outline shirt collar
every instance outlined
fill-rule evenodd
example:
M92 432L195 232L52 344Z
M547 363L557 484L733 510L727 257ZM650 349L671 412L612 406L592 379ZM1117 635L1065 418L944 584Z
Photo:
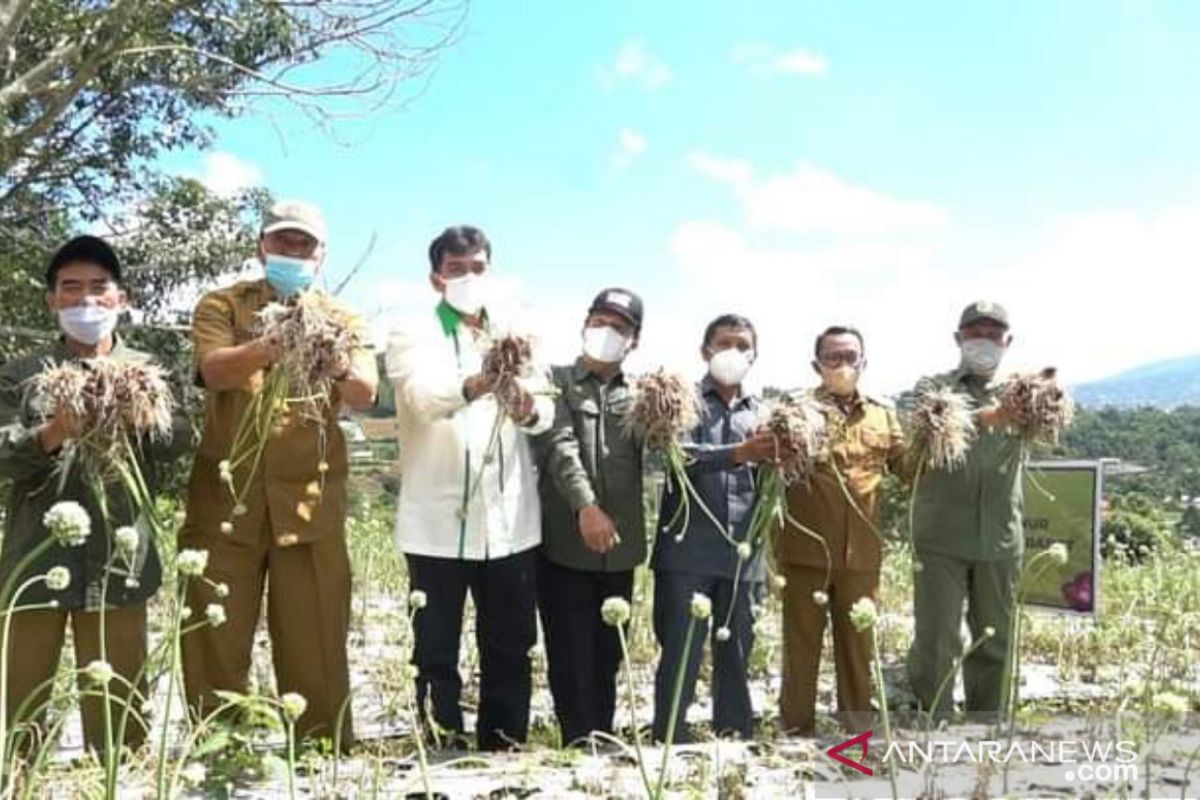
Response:
M717 383L710 374L706 374L700 383L700 389L702 396L715 398L724 404L723 400L720 396ZM741 390L732 407L735 409L751 405L753 402L753 395L746 393L744 383Z
M78 356L68 346L65 334L60 334L53 345L52 352L53 357L60 361L76 360ZM101 357L120 358L126 355L128 348L122 335L114 330L113 335L113 347L107 355Z
M585 380L590 376L594 377L598 380L602 380L600 376L595 373L587 366L586 361L582 356L578 356L573 367L573 376L577 382ZM623 370L619 368L610 380L610 382L619 383L624 383L625 377Z
M436 307L435 312L445 337L453 337L463 323L464 315L452 307L443 298ZM485 331L489 325L488 314L486 310L481 312Z
M462 315L452 307L443 299L436 308L435 312L437 316L444 334L447 337L453 336L456 332L462 320Z
M830 392L823 384L813 390L813 395L818 401L839 409L843 407L839 397ZM856 411L864 405L864 399L861 391L856 388L852 401L848 407L851 412Z

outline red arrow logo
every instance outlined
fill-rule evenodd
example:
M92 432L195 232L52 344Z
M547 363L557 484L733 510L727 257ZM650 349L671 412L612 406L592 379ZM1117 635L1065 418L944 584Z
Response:
M859 761L854 761L842 755L842 751L857 744L861 744L863 760L867 757L869 748L869 740L873 732L868 731L832 747L826 752L830 757L843 764L870 776L874 774L872 769L864 765Z

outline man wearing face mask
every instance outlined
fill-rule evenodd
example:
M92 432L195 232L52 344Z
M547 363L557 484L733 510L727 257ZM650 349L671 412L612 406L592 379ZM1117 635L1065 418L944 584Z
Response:
M0 372L0 474L12 482L5 509L3 545L0 554L0 585L18 586L59 566L70 570L69 584L56 590L43 581L33 581L20 595L19 606L40 606L13 613L7 646L7 722L28 722L41 729L41 717L60 658L68 621L72 627L76 664L82 666L105 657L119 678L111 683L111 716L119 720L127 700L136 713L143 701L131 696L131 685L140 694L146 692L141 672L147 649L146 601L161 585L161 568L153 536L136 521L138 511L123 491L112 490L106 499L107 515L86 478L65 458L79 429L66 409L46 408L30 388L31 381L48 366L79 360L148 361L150 356L130 348L114 330L127 298L120 287L121 265L113 249L99 237L81 236L66 243L51 259L46 274L49 306L63 335L52 344L4 365ZM43 521L46 512L59 501L75 501L87 511L91 534L81 547L54 546L23 567L20 563L50 535ZM175 414L169 443L138 442L142 474L154 489L157 468L188 446L192 434L184 412ZM86 746L100 751L105 747L104 702L99 697L85 697L81 704ZM110 531L133 525L141 537L128 569L107 569L112 542ZM125 743L134 748L144 739L145 727L133 716L126 727Z
M824 545L790 524L776 537L776 561L786 581L783 592L784 664L781 697L781 714L785 731L811 737L815 732L815 704L821 652L827 620L832 619L838 714L848 730L859 732L870 728L872 639L869 632L857 632L850 622L849 609L862 596L876 600L883 550L878 530L885 474L900 471L904 452L902 431L893 404L862 393L857 386L867 362L861 333L853 327L833 326L816 338L814 368L822 382L810 395L824 411L831 436L831 460L819 465L808 481L791 486L788 493L789 516L823 539Z
M964 309L956 336L962 359L954 371L920 380L907 401L928 389L949 388L963 395L975 410L977 433L964 465L952 471L924 469L919 473L913 518L916 572L914 576L915 637L909 656L909 673L913 688L924 708L943 718L952 711L951 692L943 691L936 710L931 706L941 684L956 671L956 660L962 658L967 712L990 718L1006 708L1003 687L1006 657L1010 641L1016 589L1024 549L1022 445L1018 437L1009 432L996 404L1002 385L995 380L1003 355L1012 342L1007 311L997 303L977 302ZM972 639L972 649L964 659L961 631L964 600Z
M350 571L345 536L348 467L346 444L336 418L342 405L359 411L373 406L378 378L374 359L368 347L356 351L335 384L324 423L289 414L268 435L261 460L251 476L248 466L233 470L237 487L249 482L243 508L235 513L230 491L222 481L220 463L230 457L233 438L251 400L280 356L279 344L256 333L256 314L271 302L287 302L311 287L325 257L326 227L320 210L303 201L283 201L271 207L264 221L258 251L266 276L206 294L197 306L192 323L197 382L206 390L205 426L189 485L187 515L180 537L180 547L208 550L207 580L228 586L228 598L222 599L208 581L190 580L186 600L191 609L205 609L209 603L224 602L228 621L219 627L202 626L181 639L186 689L190 704L202 714L220 705L219 691L245 692L264 588L267 584L267 613L279 693L296 692L308 699L307 710L296 723L301 737L336 739L339 732L342 746L350 744L349 682L346 646L350 614ZM322 460L326 466L320 491L315 493ZM232 532L222 527L232 517Z
M431 708L432 721L449 735L441 741L457 746L463 742L459 648L466 595L471 594L476 612L476 638L480 655L480 700L476 737L480 750L503 750L524 742L528 731L531 678L529 652L536 641L536 567L541 528L536 469L528 436L546 431L554 421L554 403L543 375L524 381L514 419L504 418L497 430L493 379L482 371L483 358L495 336L503 332L489 289L491 246L483 232L472 226L448 227L429 247L430 283L441 299L424 315L396 326L388 339L387 372L395 387L400 455L401 486L397 512L397 540L408 564L411 589L425 593L428 605L416 615L413 661L418 671L416 687L419 708Z
M543 543L538 575L539 606L548 656L549 679L563 744L578 744L593 732L612 733L617 677L622 656L617 631L602 620L600 607L608 597L632 598L634 570L646 557L642 470L642 443L631 436L624 422L633 398L621 365L640 337L643 315L642 300L630 291L614 288L598 293L587 314L582 335L582 353L574 364L554 367L551 374L557 393L554 427L538 437Z
M655 687L654 737L661 741L666 739L677 669L684 657L692 594L705 594L712 600L713 730L718 735L753 736L753 716L747 680L747 661L753 645L752 599L756 596L764 578L763 554L758 547L745 560L694 502L685 530L658 530L651 565L655 572L654 625L661 652ZM759 399L744 389L743 382L755 359L758 338L750 320L731 313L713 320L705 331L701 353L709 368L699 387L703 402L701 421L683 447L693 460L687 471L703 503L736 541L744 541L756 497L753 465L773 459L777 451L773 436L757 433ZM703 653L704 637L694 635L685 671L674 742L689 741L683 713L691 703ZM680 487L667 485L660 507L660 524L672 519L680 501Z

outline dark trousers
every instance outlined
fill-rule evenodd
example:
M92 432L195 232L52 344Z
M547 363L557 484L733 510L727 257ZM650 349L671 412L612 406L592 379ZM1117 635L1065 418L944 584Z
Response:
M419 708L429 710L438 727L453 733L463 733L464 725L460 703L462 680L459 671L459 649L466 593L470 591L476 611L476 638L480 659L480 703L476 732L479 750L503 750L525 741L528 731L531 688L530 651L536 641L536 549L499 559L482 561L407 555L411 589L425 592L428 605L416 614L413 662L418 669L417 698Z
M564 746L578 742L594 731L612 733L618 675L622 657L618 632L601 619L601 606L607 598L616 596L628 601L632 600L633 571L607 572L580 571L556 564L543 557L539 560L538 583L539 607L548 658L549 681Z
M693 593L706 594L712 602L712 620L697 622L690 649L686 654L686 665L673 742L689 741L684 722L687 708L692 702L706 637L711 637L713 665L713 731L718 735L734 734L748 740L752 735L753 715L748 687L747 666L753 643L753 620L750 606L755 584L740 582L734 597L734 583L731 579L672 572L656 571L655 578L654 628L661 650L655 685L655 713L653 730L656 741L665 741L678 669L684 661L687 629L692 620L690 609ZM727 617L731 636L723 642L717 640L717 631L726 624Z

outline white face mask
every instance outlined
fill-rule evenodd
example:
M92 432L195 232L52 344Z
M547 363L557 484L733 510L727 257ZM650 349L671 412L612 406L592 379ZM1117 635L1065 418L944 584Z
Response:
M743 351L736 348L729 348L714 353L709 359L709 373L720 384L729 387L739 386L751 367L753 358L753 351Z
M487 306L489 283L487 277L470 274L459 278L444 281L444 299L453 308L463 314L474 315Z
M598 327L587 327L583 333L583 351L585 355L595 361L603 363L617 363L623 360L628 351L630 339L611 327L606 325Z
M985 377L995 374L1005 354L1005 347L989 339L977 338L963 341L960 347L962 355L962 364L973 375Z
M58 310L58 320L61 328L71 339L89 346L94 346L109 336L115 328L119 314L117 310L97 304L86 304Z

